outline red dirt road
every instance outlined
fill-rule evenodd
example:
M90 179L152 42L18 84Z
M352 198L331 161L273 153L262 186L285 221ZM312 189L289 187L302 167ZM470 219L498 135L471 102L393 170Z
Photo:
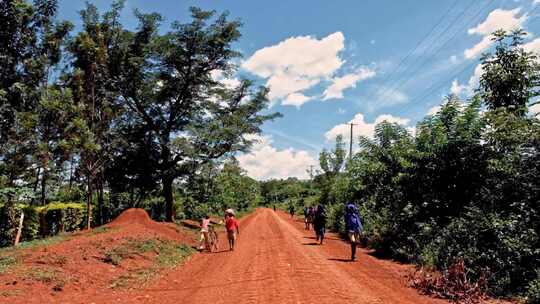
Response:
M356 262L346 262L350 249L347 244L331 235L324 246L313 245L312 231L305 231L301 222L289 219L284 213L276 213L268 209L261 209L244 218L241 222L238 246L234 252L225 251L226 247L224 235L220 235L220 252L197 254L184 265L166 274L144 290L88 296L87 303L339 303L448 303L420 295L415 290L407 287L402 275L409 267L388 261L381 261L361 251Z

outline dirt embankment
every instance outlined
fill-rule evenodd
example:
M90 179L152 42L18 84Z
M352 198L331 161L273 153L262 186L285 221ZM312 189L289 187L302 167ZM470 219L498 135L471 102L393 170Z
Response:
M189 247L180 247L180 244L194 245L196 236L194 232L171 223L160 223L153 221L143 209L129 209L124 212L112 223L92 230L63 235L24 245L20 248L14 249L10 248L0 251L0 303L87 303L87 297L94 294L114 294L118 291L141 286L157 278L167 268L172 268L174 263L190 252Z

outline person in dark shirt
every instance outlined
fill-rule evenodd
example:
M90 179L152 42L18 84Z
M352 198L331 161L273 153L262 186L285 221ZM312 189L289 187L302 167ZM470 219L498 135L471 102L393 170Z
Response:
M316 241L320 241L320 245L322 245L324 240L325 232L326 221L327 217L325 209L323 205L319 204L316 209L313 221L313 225L316 235Z

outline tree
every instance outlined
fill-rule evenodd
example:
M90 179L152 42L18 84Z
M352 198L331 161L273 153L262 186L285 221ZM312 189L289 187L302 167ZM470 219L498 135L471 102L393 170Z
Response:
M234 70L233 59L240 55L231 46L240 36L240 21L227 21L227 15L223 14L214 18L215 13L192 8L192 22L185 24L174 22L171 31L162 35L157 32L161 18L158 14L137 14L140 21L140 26L129 48L128 56L121 65L124 69L121 79L118 84L126 109L130 111L133 123L143 125L157 145L159 160L158 170L161 180L168 221L173 221L173 184L176 179L193 173L202 165L236 151L246 150L252 142L243 135L260 133L259 126L266 120L274 118L276 114L262 115L258 113L267 106L267 89L263 88L253 91L251 81L242 80L239 86L229 89L211 77L212 73L230 74Z
M527 106L532 98L540 95L538 88L540 84L540 78L539 74L540 66L537 62L537 56L530 52L525 51L522 45L524 38L527 34L523 30L519 29L509 33L503 30L499 30L494 33L493 39L496 43L495 52L486 54L481 59L484 72L483 73L480 80L480 93L486 105L492 110L505 107L517 115L524 116L527 112Z
M100 16L95 6L88 3L85 9L80 12L83 23L83 29L69 44L68 49L73 58L72 64L74 69L68 77L75 101L80 108L79 118L88 137L78 137L82 140L78 146L80 153L80 165L87 181L87 227L90 228L92 223L92 208L94 188L96 188L98 195L98 205L100 212L103 204L104 171L105 165L109 160L113 131L113 120L120 115L120 107L117 89L114 85L125 50L122 43L125 42L126 35L118 20L124 1L115 1L112 6L110 11Z
M47 98L51 70L61 61L61 47L72 27L69 22L55 22L57 0L38 0L32 5L20 0L11 0L0 2L0 17L2 24L0 31L0 85L0 151L3 170L8 176L9 184L13 185L14 180L19 178L28 173L33 164L37 164L30 175L35 176L36 184L41 174L42 180L42 188L46 184L47 170L42 164L48 163L47 138L48 134L41 132L44 128L36 129L43 122L39 120L36 113L42 112L41 101ZM34 157L35 162L30 161L33 154L40 157Z

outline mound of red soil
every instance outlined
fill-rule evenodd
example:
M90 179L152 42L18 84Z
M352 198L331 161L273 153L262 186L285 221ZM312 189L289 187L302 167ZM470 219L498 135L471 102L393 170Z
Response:
M113 227L126 225L133 224L140 224L146 226L155 223L144 209L138 208L132 208L124 211L113 221L109 225Z
M150 263L147 256L136 254L126 259L121 265L115 265L105 260L107 253L128 241L155 239L170 240L189 245L195 245L195 234L191 231L171 223L161 223L153 221L143 209L129 209L124 212L104 229L95 229L67 234L64 240L46 245L26 249L22 248L14 251L0 253L0 258L15 256L18 260L8 271L0 272L0 303L24 304L33 303L91 303L85 299L90 295L117 292L110 287L113 282L123 276L134 272L141 267Z
M151 219L147 212L143 209L139 208L131 208L124 211L113 221L109 224L107 226L115 228L125 229L129 229L135 226L141 226L145 229L150 230L156 232L160 234L176 240L184 241L185 239L180 238L178 228L175 224L171 223L163 223L157 222Z

